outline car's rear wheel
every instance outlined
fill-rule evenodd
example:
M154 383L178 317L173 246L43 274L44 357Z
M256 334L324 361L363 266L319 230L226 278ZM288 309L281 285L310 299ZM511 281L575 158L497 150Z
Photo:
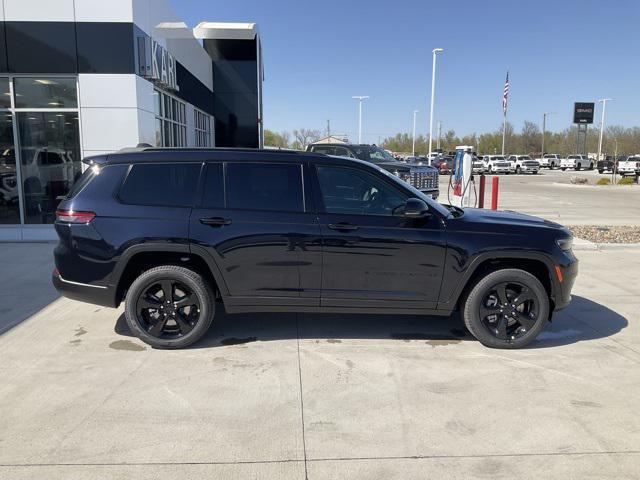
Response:
M521 168L520 166L516 166L516 168L515 173L517 174L521 174Z
M574 168L575 168L576 171L579 171L581 168L581 164L579 163L577 164L576 164Z
M517 269L502 269L493 272L478 281L468 294L462 306L464 322L474 337L487 347L512 349L524 347L536 338L548 320L550 304L548 295L544 287L536 277L525 271Z
M566 167L561 167L561 169L562 171L566 171Z
M589 170L593 170L594 168L594 164L592 163L590 163L589 168Z
M133 282L127 293L125 303L125 314L128 326L134 334L144 342L155 348L182 348L194 343L204 335L212 323L215 310L215 298L212 289L200 274L192 270L174 265L163 265L144 272Z
M602 169L598 169L598 173L601 174L605 173L604 172L604 170Z

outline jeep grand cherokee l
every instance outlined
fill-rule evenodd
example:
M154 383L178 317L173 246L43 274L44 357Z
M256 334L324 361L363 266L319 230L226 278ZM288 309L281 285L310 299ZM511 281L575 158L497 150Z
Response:
M86 158L89 167L57 210L54 286L68 298L113 307L124 301L127 325L142 341L159 348L180 348L195 342L207 331L221 302L227 312L329 312L449 315L459 309L469 331L487 347L519 348L534 340L554 312L568 305L577 267L569 231L560 225L528 215L442 206L384 169L367 162L320 154L288 151L156 149L150 148Z

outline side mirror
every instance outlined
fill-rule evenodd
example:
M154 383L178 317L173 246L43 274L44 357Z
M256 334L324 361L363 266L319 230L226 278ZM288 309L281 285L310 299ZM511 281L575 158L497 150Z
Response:
M408 218L425 218L430 216L428 206L423 200L416 198L410 198L406 201L404 213L404 216Z

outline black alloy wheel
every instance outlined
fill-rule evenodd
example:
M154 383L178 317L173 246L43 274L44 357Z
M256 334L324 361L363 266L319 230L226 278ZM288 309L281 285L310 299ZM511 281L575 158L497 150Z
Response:
M175 280L166 279L158 282L154 282L145 289L137 302L136 313L139 326L155 338L168 340L180 338L193 330L200 318L201 304L194 292L186 286Z
M180 348L185 347L197 341L206 333L214 319L215 311L215 293L209 282L198 272L185 267L174 265L160 265L144 272L134 280L127 292L125 302L125 317L130 330L141 340L155 348Z
M518 282L501 282L489 288L480 305L479 312L481 322L491 335L502 341L512 341L521 337L531 330L538 320L540 311L539 306L539 301L535 293L525 285Z

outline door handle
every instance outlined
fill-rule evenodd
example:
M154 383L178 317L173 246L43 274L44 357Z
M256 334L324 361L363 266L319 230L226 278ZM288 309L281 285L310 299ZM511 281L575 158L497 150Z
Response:
M230 225L233 222L229 219L220 217L210 217L206 218L202 218L199 220L201 224L205 225L218 226Z
M354 231L359 229L360 228L356 225L347 223L339 223L335 224L328 224L328 228L333 230L342 231Z

